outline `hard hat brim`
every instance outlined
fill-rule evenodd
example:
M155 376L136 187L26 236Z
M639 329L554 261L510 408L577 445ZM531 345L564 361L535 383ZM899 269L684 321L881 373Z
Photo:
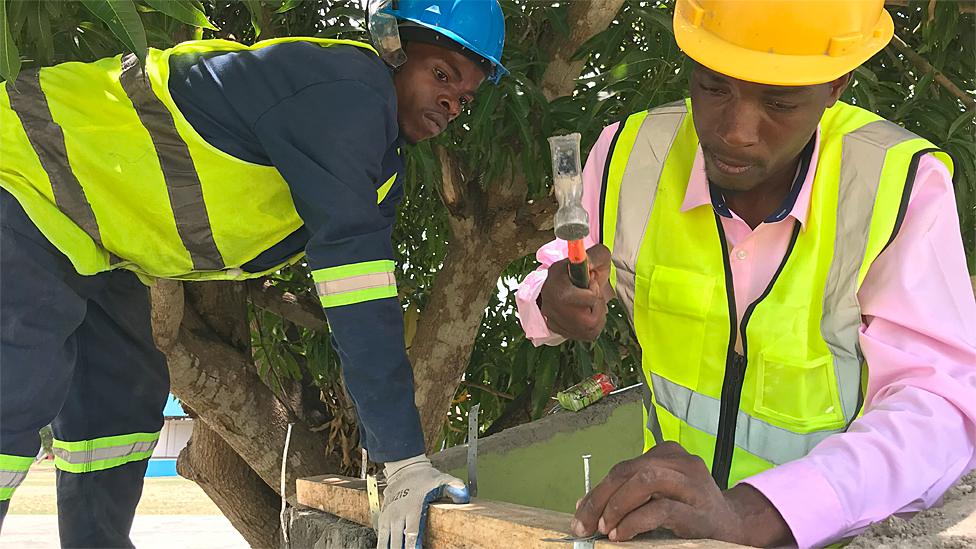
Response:
M798 86L828 83L852 71L886 46L894 33L893 22L887 11L882 9L882 14L870 38L843 56L830 56L825 53L816 55L789 55L750 50L726 41L676 16L674 23L674 33L678 46L691 58L700 64L717 72L740 80L762 84L784 86Z
M489 61L493 67L493 74L489 75L489 80L497 85L501 78L510 73L501 63L500 60L496 59L480 49L474 46L466 40L450 30L436 27L416 18L407 17L395 11L391 10L392 14L401 19L404 19L432 30L443 35Z

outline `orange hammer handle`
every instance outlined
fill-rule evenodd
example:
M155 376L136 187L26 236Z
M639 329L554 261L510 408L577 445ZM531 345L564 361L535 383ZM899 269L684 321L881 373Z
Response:
M573 284L579 288L585 289L589 287L589 269L586 251L582 240L568 241L569 271L569 275Z

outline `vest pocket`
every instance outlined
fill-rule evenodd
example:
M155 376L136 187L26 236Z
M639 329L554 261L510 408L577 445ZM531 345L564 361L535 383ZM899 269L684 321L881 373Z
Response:
M844 427L845 422L831 356L826 355L807 360L782 356L768 352L760 352L757 366L756 393L754 416L795 432L805 433Z
M655 265L649 281L638 274L638 285L644 287L636 292L636 310L646 310L646 325L638 327L637 334L649 340L640 342L645 349L655 349L653 353L645 351L644 357L655 356L661 362L648 365L669 379L686 387L697 387L704 345L706 324L716 282L713 277L690 271L659 265Z
M715 281L713 277L692 272L660 265L656 265L652 273L649 293L648 297L650 308L664 312L680 315L692 319L705 320L711 303Z

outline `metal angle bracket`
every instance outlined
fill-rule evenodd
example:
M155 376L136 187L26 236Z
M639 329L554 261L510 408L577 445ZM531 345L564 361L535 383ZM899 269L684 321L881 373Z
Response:
M378 531L378 525L380 513L379 493L377 480L375 475L367 475L366 478L368 499L369 503L371 524L372 524L374 531Z
M477 481L477 464L480 404L476 404L469 410L468 423L468 440L467 459L468 489L470 497L476 497L478 488Z

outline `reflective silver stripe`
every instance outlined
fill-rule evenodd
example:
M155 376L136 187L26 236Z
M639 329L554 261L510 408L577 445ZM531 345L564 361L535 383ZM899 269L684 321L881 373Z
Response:
M879 119L843 136L834 254L826 282L821 323L821 333L831 353L845 418L850 422L857 410L861 381L861 366L864 360L859 343L860 309L857 299L858 276L867 249L874 206L888 149L916 137L913 133L887 121Z
M652 396L649 384L650 382L645 379L641 386L641 391L642 403L647 415L647 420L646 427L651 432L656 444L660 444L665 440L663 434L658 417L656 408L653 404Z
M178 233L191 258L194 270L203 271L214 271L223 269L225 265L221 255L215 244L207 210L204 201L200 180L187 146L177 131L172 115L155 94L135 55L129 54L122 58L120 83L131 101L140 120L152 139L167 188Z
M91 206L80 183L71 168L68 158L63 129L53 119L47 100L40 83L40 70L37 69L20 74L14 87L9 81L7 85L9 99L12 110L16 112L31 144L49 178L57 207L97 243L102 246L99 228Z
M323 281L316 283L316 290L320 296L329 296L336 295L373 288L382 287L387 287L396 284L396 279L394 273L388 272L372 273L360 275L329 281Z
M736 420L735 445L748 452L774 464L779 465L803 457L815 446L829 436L843 431L844 429L818 431L806 434L796 433L761 420L739 410ZM718 399L699 393L652 373L653 392L657 404L688 425L716 437L721 404Z
M0 470L0 489L17 488L26 477L28 471L18 471Z
M651 216L660 178L671 147L687 113L687 107L684 101L677 101L652 110L646 116L637 134L631 151L619 151L629 155L620 184L619 190L612 260L616 269L616 295L626 308L628 320L634 330L634 294L636 283L635 277L638 254ZM653 404L649 382L645 382L643 395L644 405L647 415L647 427L658 444L664 440L656 409Z
M116 446L86 450L72 451L62 448L55 447L53 450L55 456L71 464L85 464L108 459L119 458L134 454L153 451L159 439L155 440L138 442Z
M632 151L619 151L630 155L620 184L612 256L617 278L616 289L618 297L625 306L632 325L636 266L638 254L652 211L660 178L671 147L687 113L685 101L679 101L651 110L646 116L636 136Z

